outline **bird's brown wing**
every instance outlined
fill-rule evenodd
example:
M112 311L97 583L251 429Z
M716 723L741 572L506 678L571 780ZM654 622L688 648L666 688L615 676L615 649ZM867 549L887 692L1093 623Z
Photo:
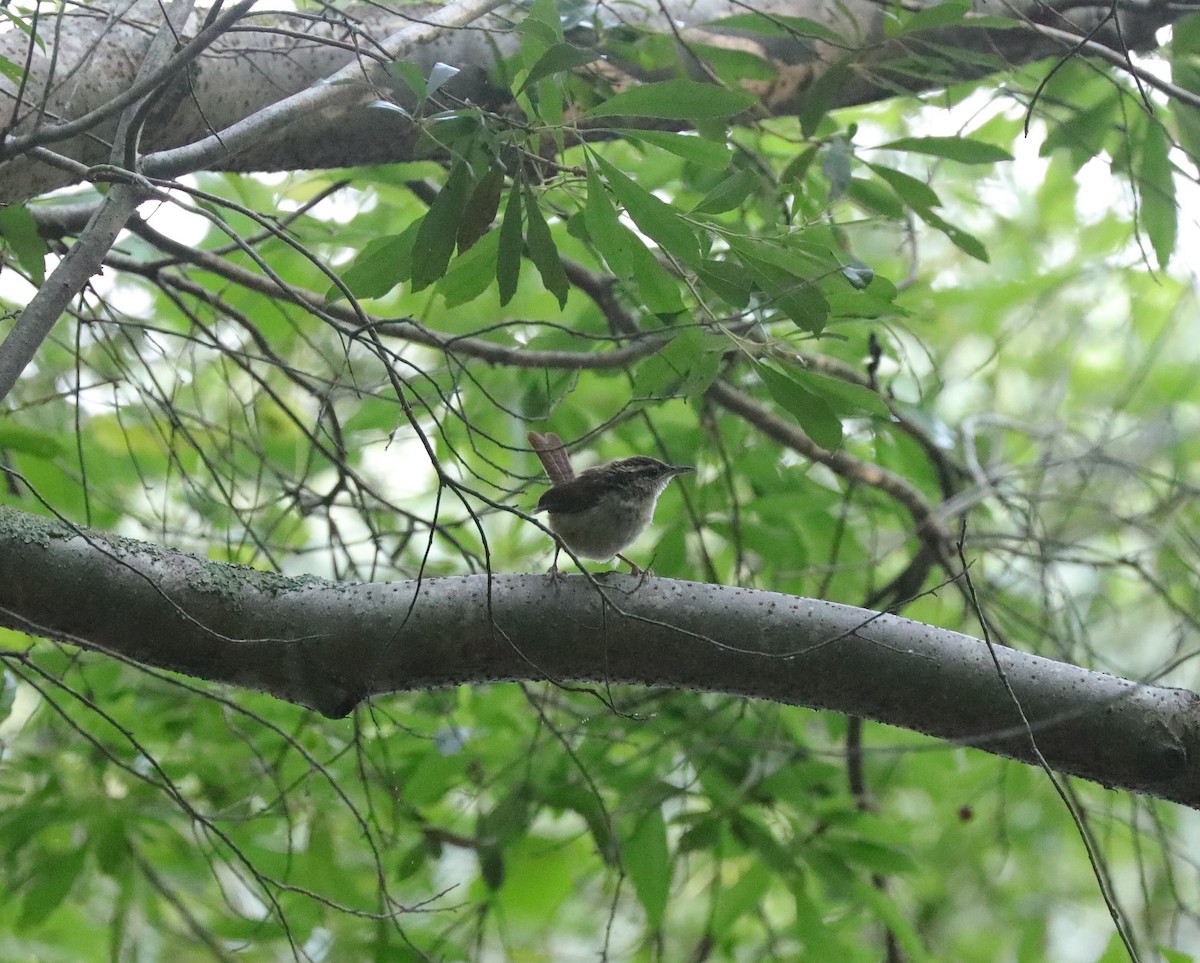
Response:
M599 499L604 483L603 479L588 471L574 478L554 486L543 493L535 510L563 514L582 512L594 506Z

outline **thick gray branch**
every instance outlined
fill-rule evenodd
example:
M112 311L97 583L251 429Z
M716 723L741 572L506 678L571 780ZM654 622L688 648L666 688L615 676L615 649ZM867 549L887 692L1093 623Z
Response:
M398 115L366 108L379 94L377 66L395 52L427 70L439 60L463 69L445 90L478 106L511 109L507 95L489 75L497 56L515 53L521 39L505 16L479 16L462 29L429 29L425 23L486 10L491 4L460 0L454 4L404 7L363 6L321 18L254 14L205 50L179 74L184 100L178 109L149 118L145 148L161 153L153 164L162 175L205 167L233 171L291 170L413 160L419 128ZM1064 0L1061 11L1039 0L975 0L975 13L1050 23L1052 30L985 30L956 25L930 34L884 39L889 7L874 0L757 0L754 11L817 21L846 40L836 45L797 34L756 33L710 26L712 22L751 9L735 0L671 0L658 5L620 6L622 19L644 30L669 32L668 15L686 43L737 48L771 62L775 78L748 85L772 114L801 110L805 91L835 66L845 67L831 93L829 106L843 106L978 76L1001 66L1074 51L1075 39L1096 29L1089 52L1118 51L1108 59L1128 69L1123 43L1136 50L1155 45L1155 31L1188 9L1154 5L1120 11L1121 31L1116 31L1110 3L1083 6ZM76 132L71 139L53 142L56 151L89 167L107 158L114 132L112 123L97 123L82 131L64 126L85 117L101 118L135 83L129 65L139 63L161 18L157 4L142 0L118 11L116 0L67 8L60 22L45 16L38 32L45 47L32 50L29 84L18 100L16 84L0 77L0 116L12 119L0 168L0 202L20 201L73 181L73 176L19 149L50 130ZM611 57L585 70L602 70L618 83L645 78L636 66ZM0 35L0 55L24 64L28 40L20 30ZM570 39L603 55L603 34L584 21L575 27ZM183 39L202 33L197 19Z
M379 584L336 584L313 578L287 578L90 532L0 508L0 622L10 627L213 680L262 690L337 717L367 697L398 690L517 679L583 680L650 684L745 695L863 716L1030 762L1031 742L983 641L908 620L832 603L759 591L664 579L608 578L600 592L580 576L557 583L542 575L477 576ZM1146 685L999 647L998 660L1033 726L1037 746L1054 768L1113 786L1149 793L1200 809L1200 697L1188 691Z

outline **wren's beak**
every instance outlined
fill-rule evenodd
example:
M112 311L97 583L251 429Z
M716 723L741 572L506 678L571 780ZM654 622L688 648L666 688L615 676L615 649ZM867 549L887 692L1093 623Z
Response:
M669 466L668 470L665 474L669 477L694 472L695 470L694 466Z

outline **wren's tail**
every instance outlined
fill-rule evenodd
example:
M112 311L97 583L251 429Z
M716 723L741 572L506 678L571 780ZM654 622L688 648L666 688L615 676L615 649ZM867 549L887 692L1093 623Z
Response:
M532 430L527 433L529 444L541 462L552 483L556 485L569 481L575 477L567 452L560 437L554 432L540 433Z

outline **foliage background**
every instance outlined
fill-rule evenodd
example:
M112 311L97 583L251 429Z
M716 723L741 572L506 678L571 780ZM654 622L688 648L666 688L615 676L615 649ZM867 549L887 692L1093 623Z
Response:
M1195 689L1195 326L1192 116L1115 69L1068 59L828 115L820 109L729 126L680 87L662 101L703 138L613 128L612 137L574 144L575 106L608 104L599 85L559 71L522 83L563 38L554 6L534 3L509 77L529 125L427 95L411 113L426 126L432 159L407 165L273 176L191 175L141 215L23 379L0 426L9 504L227 560L354 581L543 568L551 542L512 509L530 510L543 483L523 432L549 426L577 447L577 462L648 452L700 469L664 496L652 534L634 552L659 574L900 609L914 619L1002 639L1057 659ZM847 720L808 710L684 692L513 684L394 695L335 722L252 693L225 690L5 632L0 827L7 899L0 903L0 956L16 959L652 959L1025 960L1192 959L1200 945L1192 812L1063 780L1074 813L1040 770L869 725L859 759ZM713 395L716 377L822 444L899 475L962 537L976 600L929 559L911 592L888 593L922 552L909 511L866 476L816 463ZM16 310L38 278L39 249L7 211L5 296ZM492 229L451 260L456 231L491 199L500 206ZM308 308L244 281L239 269L331 298ZM1183 79L1197 28L1185 20L1166 51ZM732 87L762 66L713 54L712 69ZM604 356L650 334L667 346L619 366ZM883 346L878 396L864 391L871 336ZM589 353L570 365L529 364L534 350ZM356 325L339 313L349 292L376 323ZM630 45L648 61L676 56L640 35ZM219 253L224 275L193 252Z

